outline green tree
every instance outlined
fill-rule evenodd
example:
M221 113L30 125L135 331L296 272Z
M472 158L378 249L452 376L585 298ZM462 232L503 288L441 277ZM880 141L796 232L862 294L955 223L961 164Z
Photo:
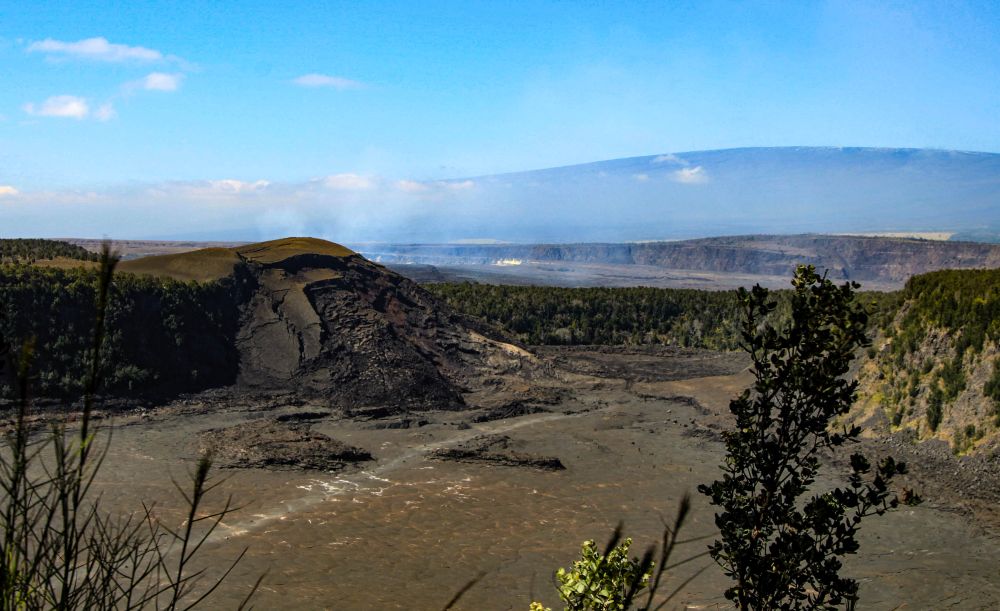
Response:
M619 524L602 553L598 552L594 540L585 541L582 546L581 559L574 562L570 570L560 568L555 575L560 598L566 605L563 611L624 611L632 609L639 611L658 611L664 608L684 586L699 575L706 567L701 568L666 596L658 595L667 571L704 555L700 554L674 563L670 562L675 547L686 542L677 540L678 534L690 511L690 498L686 493L681 500L672 526L665 522L658 557L656 546L649 546L641 559L628 556L632 538L622 539L623 524ZM552 611L541 603L531 602L530 611ZM446 609L450 609L474 581L454 598Z
M854 401L858 382L847 380L849 366L859 348L869 345L866 335L868 316L863 306L855 300L856 283L837 286L808 266L801 266L793 276L790 321L778 329L767 319L777 306L767 290L758 286L738 294L745 316L742 335L745 350L752 356L754 385L730 403L736 427L725 433L726 455L722 479L698 488L722 511L715 516L722 537L709 547L712 557L735 582L725 595L742 609L833 609L857 600L858 582L840 575L843 556L857 551L856 533L863 518L895 508L901 500L888 490L893 476L906 472L905 465L887 457L875 468L860 454L852 455L848 485L801 500L815 480L820 467L818 453L857 439L860 428L832 432L831 420L846 413ZM915 503L919 498L903 493L904 502Z
M652 573L652 564L648 561L643 562L636 558L630 558L628 554L632 541L630 537L603 554L599 552L593 540L585 541L582 546L581 559L574 562L570 570L560 568L556 574L559 585L558 589L561 600L566 603L565 611L623 611L631 606L632 599L647 587ZM533 602L532 611L544 609L540 604Z
M943 417L943 409L944 397L942 392L937 386L933 386L929 395L926 416L927 421L931 431L936 431Z
M993 408L994 422L995 426L1000 427L1000 359L994 360L993 370L990 378L984 385L984 395L992 400L993 404Z

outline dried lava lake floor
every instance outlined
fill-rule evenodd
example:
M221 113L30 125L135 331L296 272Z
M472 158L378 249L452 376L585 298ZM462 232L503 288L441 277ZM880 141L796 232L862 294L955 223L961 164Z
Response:
M313 431L370 452L375 458L338 471L248 468L216 470L226 480L219 490L245 507L225 522L225 532L204 549L203 561L219 566L248 546L247 557L208 605L212 608L234 608L259 573L268 572L254 606L263 609L441 609L466 582L483 574L455 608L468 610L525 609L533 599L561 609L551 581L554 570L577 559L583 539L606 540L621 519L638 555L644 546L659 540L661 515L670 520L683 493L694 495L692 517L680 538L689 539L714 534L713 511L695 487L716 478L723 451L717 432L728 418L727 400L749 383L741 355L685 350L547 349L539 353L553 364L553 376L519 393L510 390L469 398L471 405L515 405L508 418L502 411L483 419L484 411L419 413L406 419L361 420L328 414L324 406L274 398L250 400L195 397L137 415L118 416L111 451L99 481L106 501L123 510L135 508L140 498L157 500L160 513L171 514L178 501L169 478L183 479L201 448L206 430L306 413ZM992 609L1000 607L1000 522L997 518L995 473L891 442L863 443L875 453L887 447L915 467L909 483L925 494L925 505L870 520L862 531L861 553L848 559L846 572L862 581L860 609ZM700 558L669 573L668 593L703 565L712 565L677 594L669 608L729 608L721 594L727 582L709 558ZM566 469L554 470L516 463L523 457L557 457ZM676 560L703 553L706 540L681 545ZM841 469L828 462L821 486L836 485Z

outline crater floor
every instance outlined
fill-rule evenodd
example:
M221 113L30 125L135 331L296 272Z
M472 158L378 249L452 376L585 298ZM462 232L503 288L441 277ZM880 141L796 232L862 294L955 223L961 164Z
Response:
M225 531L206 548L202 560L218 565L248 546L248 556L213 599L213 608L235 607L260 572L268 572L255 603L258 608L307 609L440 609L469 581L482 574L455 609L525 609L533 599L558 609L552 573L576 559L583 539L605 540L621 520L637 554L660 538L661 517L671 518L683 493L693 493L694 507L681 539L713 535L713 511L695 488L716 478L723 451L717 435L728 419L727 400L748 383L739 355L673 350L629 352L546 349L541 356L555 363L554 375L531 387L467 395L472 412L434 411L379 420L352 419L334 415L326 406L272 397L240 400L203 398L178 402L120 422L100 481L108 502L123 510L136 507L139 498L157 499L164 519L176 518L176 498L169 475L181 479L199 452L199 433L245 422L307 413L313 432L370 452L375 459L331 472L314 470L220 469L215 474L227 479L218 491L247 506L225 522ZM909 485L925 491L926 504L870 520L863 529L860 554L847 560L846 573L860 579L862 609L992 609L1000 606L1000 523L940 482L951 474L915 468ZM565 470L545 470L522 464L441 460L441 450L469 446L470 440L489 435L506 437L517 452L558 458ZM704 565L708 569L679 592L672 608L729 608L721 595L728 582L708 558L698 559L668 574L667 593ZM703 553L706 540L680 546L676 560ZM837 486L839 469L829 462L819 486ZM495 406L520 400L508 419ZM884 446L866 442L870 450Z

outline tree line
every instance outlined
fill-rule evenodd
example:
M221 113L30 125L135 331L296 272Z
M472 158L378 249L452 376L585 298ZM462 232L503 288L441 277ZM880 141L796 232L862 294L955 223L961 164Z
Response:
M187 392L234 382L238 363L234 340L239 320L234 279L205 284L116 273L107 310L108 329L101 375L104 392L136 395ZM48 396L77 396L82 393L88 365L87 347L93 332L99 275L97 268L51 269L23 263L0 264L0 332L13 346L32 341L36 355L32 387L37 394ZM8 397L12 391L11 381L0 378L0 391Z
M31 263L40 260L59 258L66 258L84 261L98 261L99 255L83 248L63 241L40 239L0 239L0 263L13 263L18 262Z
M738 350L742 340L742 312L737 292L641 287L617 288L566 288L562 287L490 285L466 282L429 284L425 288L461 312L484 319L507 330L519 340L530 345L620 345L665 344L721 350ZM859 295L860 301L867 305L877 321L892 317L899 304L895 294L866 292ZM767 322L781 326L790 320L792 290L771 291L776 308L768 313Z

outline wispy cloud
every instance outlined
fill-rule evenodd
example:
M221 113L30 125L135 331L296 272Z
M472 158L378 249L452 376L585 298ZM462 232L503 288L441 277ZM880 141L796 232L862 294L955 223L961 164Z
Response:
M87 101L83 98L77 96L67 95L58 95L47 98L39 107L32 103L28 103L23 106L24 111L31 115L52 117L69 118L80 120L86 118L89 114L90 110Z
M675 182L686 184L702 184L708 182L709 177L702 166L692 166L690 162L672 153L659 155L652 159L652 164L670 164L682 166L681 169L669 173L669 178Z
M47 98L42 104L28 103L22 107L27 114L35 116L61 118L68 118L79 120L90 118L103 122L109 121L117 116L117 112L110 101L103 104L96 109L92 110L87 99L78 96L68 95L58 95Z
M639 173L637 174L633 174L632 177L635 180L639 182L645 182L649 180L649 175L644 173Z
M100 106L93 114L94 118L102 122L109 121L117 116L117 113L112 103L108 102Z
M690 164L687 161L671 153L660 155L655 157L652 161L653 164L671 163L686 166Z
M124 89L129 90L139 89L149 91L172 92L178 90L185 75L181 73L173 73L153 72L140 79L126 84Z
M222 179L222 180L207 181L208 190L218 193L240 194L256 192L267 188L271 184L268 180L247 181L243 181L232 179Z
M369 177L353 173L343 173L325 177L321 181L326 188L337 190L366 190L375 186L375 181Z
M697 166L693 167L686 167L671 173L671 179L677 182L687 184L700 184L708 182L709 178L702 166Z
M411 180L400 180L395 183L397 190L409 193L418 193L426 191L430 188L428 185L422 182Z
M40 210L46 210L45 206L54 205L76 205L100 203L109 201L109 192L86 191L73 189L61 190L34 190L22 191L10 185L0 185L0 199L9 199L12 203L25 204L33 206L37 205Z
M395 182L394 185L397 190L405 193L416 194L428 194L445 192L450 191L465 191L475 188L476 184L473 180L464 180L458 181L450 180L420 181L404 179Z
M272 183L266 180L246 181L235 179L221 179L217 180L183 181L168 182L148 187L141 194L146 197L183 201L187 199L196 200L232 201L241 199L248 196L258 197L267 192Z
M172 56L166 56L157 50L144 47L113 43L102 37L94 37L73 42L63 41L48 38L44 40L31 43L27 48L27 52L38 52L54 58L72 58L108 62L125 62L129 61L148 62L155 62L170 59L179 59Z
M315 73L310 73L298 77L292 80L293 83L300 86L314 88L331 88L339 90L358 89L365 87L364 83L343 77L327 75Z

